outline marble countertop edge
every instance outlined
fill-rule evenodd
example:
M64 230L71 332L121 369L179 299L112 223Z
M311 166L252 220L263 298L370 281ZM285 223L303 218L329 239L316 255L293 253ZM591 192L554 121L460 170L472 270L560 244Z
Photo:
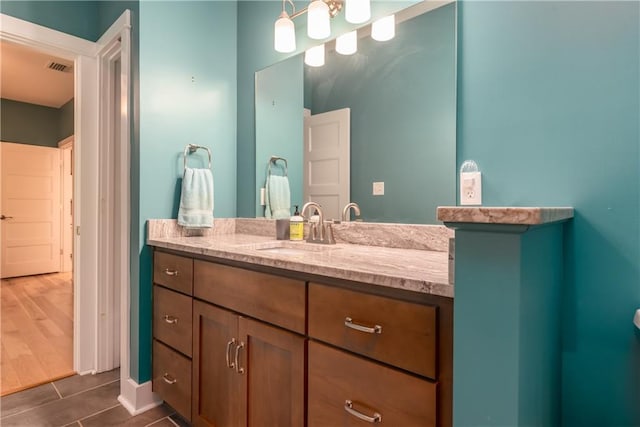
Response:
M496 207L474 206L441 206L437 208L437 220L447 223L466 223L489 224L522 225L540 225L569 220L574 217L574 211L573 207Z

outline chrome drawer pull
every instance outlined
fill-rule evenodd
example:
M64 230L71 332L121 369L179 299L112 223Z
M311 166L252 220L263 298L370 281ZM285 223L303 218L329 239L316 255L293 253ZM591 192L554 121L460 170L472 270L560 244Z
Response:
M373 416L369 416L362 413L354 409L353 408L353 402L350 400L345 400L344 410L350 414L362 420L372 423L381 423L382 419L381 413L374 412Z
M352 318L346 316L344 323L345 326L350 328L356 330L367 333L376 334L381 334L382 330L382 325L375 325L372 327L361 325L354 323Z
M164 319L166 323L170 324L174 324L178 323L178 318L170 315L164 315Z
M232 362L230 362L230 350L232 345L236 343L236 342L235 338L233 338L227 343L225 356L226 358L226 364L228 368L233 369L236 365Z
M244 342L240 342L238 346L236 346L235 353L235 367L236 373L241 374L245 373L244 368L240 367L239 362L239 355L240 349L244 348Z
M164 271L165 274L169 276L177 276L178 274L178 270L171 270L168 268L167 267Z
M167 373L164 373L163 377L162 378L167 384L171 385L176 383L177 381L177 380Z

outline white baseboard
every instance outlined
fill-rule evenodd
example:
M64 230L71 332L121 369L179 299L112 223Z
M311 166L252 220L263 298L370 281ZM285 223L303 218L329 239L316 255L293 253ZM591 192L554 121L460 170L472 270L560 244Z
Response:
M156 394L152 392L152 382L150 381L140 384L137 383L130 378L123 381L121 379L121 393L118 397L118 400L132 416L134 416L144 412L162 404L163 402Z

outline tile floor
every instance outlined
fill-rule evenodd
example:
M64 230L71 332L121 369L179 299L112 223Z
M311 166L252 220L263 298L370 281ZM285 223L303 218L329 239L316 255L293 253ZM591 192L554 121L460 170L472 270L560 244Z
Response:
M119 394L119 370L112 371L99 374L82 376L76 375L20 392L5 396L0 399L0 424L4 427L37 427L41 426L60 427L64 426L75 427L121 426L136 427L186 427L190 425L180 417L168 405L162 405L137 416L133 417L116 401Z

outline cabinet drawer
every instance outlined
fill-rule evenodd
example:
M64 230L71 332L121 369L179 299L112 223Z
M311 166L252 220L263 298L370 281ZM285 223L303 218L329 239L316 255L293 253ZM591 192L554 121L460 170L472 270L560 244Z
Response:
M191 358L192 352L192 298L188 296L174 292L159 286L154 286L153 334L155 338L172 347Z
M193 260L190 258L174 255L162 252L155 251L154 256L154 282L183 293L190 295L192 294L193 272Z
M152 382L153 390L156 393L186 419L190 420L191 416L191 360L166 346L158 341L154 340L153 345L153 378Z
M424 427L436 425L436 405L437 385L402 372L316 342L310 342L308 356L308 427L345 426L359 426L368 425L358 415L374 418L379 413L382 425L409 427ZM348 402L351 402L351 412L347 410Z
M309 283L309 336L430 378L437 378L436 350L437 341L436 330L437 307L406 302L318 284Z
M198 260L194 261L194 295L199 298L244 314L285 328L303 334L305 330L305 282L301 281L203 261Z

